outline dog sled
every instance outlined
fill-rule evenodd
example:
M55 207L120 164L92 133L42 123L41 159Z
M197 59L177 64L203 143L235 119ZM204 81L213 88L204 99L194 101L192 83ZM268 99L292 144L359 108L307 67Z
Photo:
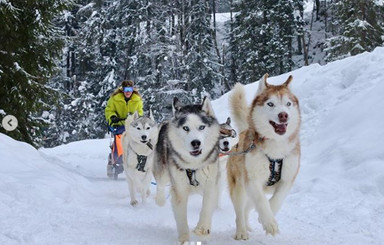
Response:
M125 130L125 126L120 126L116 127L108 126L109 131L111 134L110 147L111 151L108 156L107 173L108 178L116 180L118 179L118 175L122 173L124 171L123 164L123 150L121 142L121 137Z

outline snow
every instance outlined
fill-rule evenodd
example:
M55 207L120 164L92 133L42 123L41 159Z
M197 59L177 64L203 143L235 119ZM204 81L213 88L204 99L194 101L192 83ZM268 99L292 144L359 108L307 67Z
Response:
M280 231L276 237L266 236L257 220L257 213L252 212L250 222L253 229L249 241L237 242L230 237L235 233L235 215L228 193L224 193L219 209L214 212L211 236L204 244L291 244L299 245L316 244L384 244L384 152L382 142L384 131L381 126L384 118L384 103L382 97L384 90L384 48L376 48L373 52L351 57L322 66L315 64L269 79L270 83L279 84L285 81L289 75L293 75L292 89L299 98L302 114L302 125L301 136L302 150L301 169L294 186L277 215ZM109 181L106 177L106 166L110 139L90 140L75 142L53 148L37 150L25 143L16 141L0 133L0 162L2 166L0 173L0 244L176 244L177 233L169 199L164 207L156 206L154 200L155 186L151 185L152 193L147 203L132 208L129 204L128 187L122 176L119 181ZM196 225L201 205L201 196L190 196L188 211L190 229ZM228 115L228 93L212 103L219 121L224 122ZM246 85L247 99L251 101L256 91L257 83ZM191 233L191 241L203 241Z

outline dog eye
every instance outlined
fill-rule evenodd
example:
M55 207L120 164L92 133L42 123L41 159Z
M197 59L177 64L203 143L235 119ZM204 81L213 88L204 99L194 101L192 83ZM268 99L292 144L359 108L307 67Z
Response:
M205 128L204 124L203 126L202 124L199 128L199 130L204 130Z
M189 127L188 126L184 126L183 129L187 132L189 132Z
M270 107L273 107L275 105L271 102L269 102L266 104Z
M137 130L141 130L141 128L139 127L137 127Z
M149 130L150 128L151 127L147 127L146 130Z
M291 102L287 102L287 105L288 107L292 105L292 103Z

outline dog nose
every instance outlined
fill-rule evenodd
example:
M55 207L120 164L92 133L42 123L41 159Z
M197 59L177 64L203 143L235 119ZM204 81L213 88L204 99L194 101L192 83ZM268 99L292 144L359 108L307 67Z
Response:
M143 135L141 136L142 140L146 140L147 138L147 136L145 135Z
M278 116L280 123L286 123L288 120L288 113L284 112L280 112L278 115Z
M194 150L195 149L199 149L201 144L202 143L198 140L193 140L191 143L191 144Z
M223 144L224 146L228 146L229 144L229 142L228 141L224 141Z

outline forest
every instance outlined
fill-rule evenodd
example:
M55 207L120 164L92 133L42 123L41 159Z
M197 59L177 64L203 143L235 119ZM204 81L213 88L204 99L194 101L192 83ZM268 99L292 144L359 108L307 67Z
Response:
M104 137L107 132L104 110L108 97L123 80L133 80L144 100L145 110L151 109L159 122L167 119L171 112L171 99L176 96L185 102L196 103L205 95L215 99L229 91L236 82L246 84L257 81L266 71L272 76L288 72L298 68L316 63L323 64L372 50L384 44L384 6L381 0L262 0L258 1L242 0L166 0L153 1L139 0L0 0L0 119L6 115L15 115L20 123L16 131L8 132L0 127L0 132L38 147L50 147L78 140ZM219 16L226 16L225 22L216 20Z

